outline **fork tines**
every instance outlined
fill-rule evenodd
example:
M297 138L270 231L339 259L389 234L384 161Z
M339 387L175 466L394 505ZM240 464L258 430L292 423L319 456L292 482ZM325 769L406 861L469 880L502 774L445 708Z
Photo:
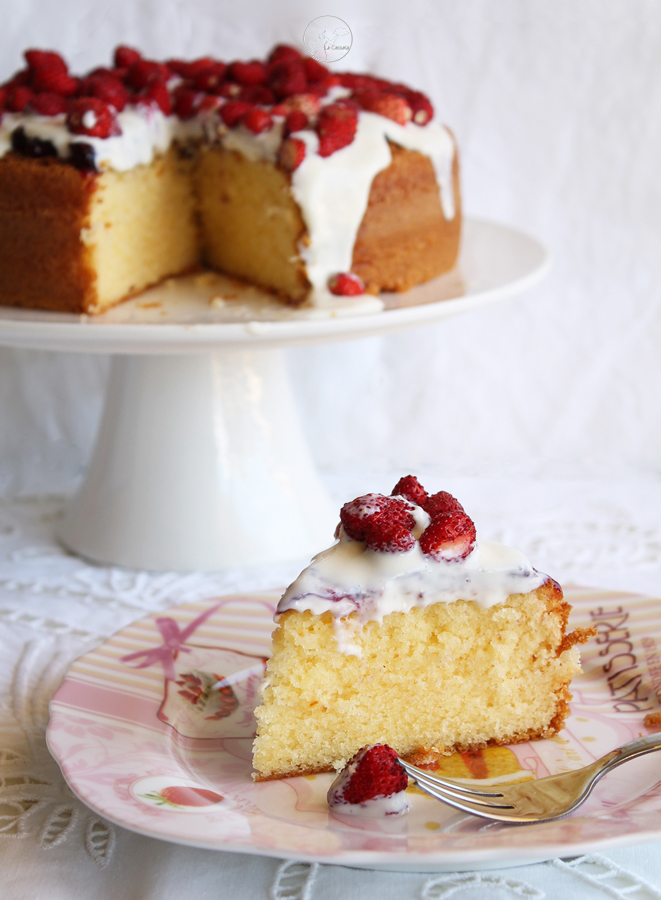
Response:
M439 777L399 759L400 763L409 776L417 783L419 787L439 799L459 808L472 812L471 805L482 809L512 809L511 804L496 802L504 799L503 794L497 790L490 791L478 790Z

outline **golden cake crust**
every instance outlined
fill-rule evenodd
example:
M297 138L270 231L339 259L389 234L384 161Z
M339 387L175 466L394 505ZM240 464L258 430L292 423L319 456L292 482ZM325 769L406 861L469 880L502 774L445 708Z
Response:
M417 151L407 150L389 141L392 157L391 165L374 177L367 208L358 232L353 253L352 271L363 279L369 292L404 291L451 270L457 261L461 229L461 206L458 157L455 146L453 172L455 216L446 220L442 209L437 181L431 160Z
M85 174L53 158L29 159L14 153L9 153L0 160L0 299L3 305L54 310L65 312L84 312L95 299L95 277L85 245L81 241L97 179L96 174Z

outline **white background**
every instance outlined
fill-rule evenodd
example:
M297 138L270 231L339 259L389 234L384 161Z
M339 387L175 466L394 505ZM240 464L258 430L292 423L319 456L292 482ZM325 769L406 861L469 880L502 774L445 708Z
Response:
M58 48L78 71L108 60L115 43L132 43L158 58L212 54L225 59L263 55L274 41L300 42L307 22L321 14L339 15L349 23L355 40L348 57L335 67L372 70L428 91L439 115L458 134L466 212L520 227L541 239L553 253L555 267L545 283L522 297L431 326L388 336L291 350L288 356L314 457L326 474L436 469L450 478L460 475L583 478L656 476L661 460L661 418L658 413L661 372L661 179L661 5L654 0L410 0L384 3L336 0L331 4L158 0L116 0L111 4L64 0L1 0L0 77L6 77L22 64L21 50L29 45ZM107 360L102 358L0 349L0 495L68 492L83 470L98 420Z

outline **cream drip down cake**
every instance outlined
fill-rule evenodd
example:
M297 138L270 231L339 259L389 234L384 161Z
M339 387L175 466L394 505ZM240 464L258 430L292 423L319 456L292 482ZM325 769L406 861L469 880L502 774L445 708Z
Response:
M431 764L454 751L549 737L561 730L569 708L571 678L581 671L577 645L594 633L588 628L566 633L570 609L557 582L534 569L519 551L476 539L475 526L456 499L445 492L429 495L412 475L398 481L391 496L368 494L343 505L335 544L317 556L285 592L277 608L272 654L261 689L262 705L256 710L257 730L252 759L257 780L339 770L365 745L386 744L414 764Z
M98 68L80 78L72 75L62 57L53 51L27 50L26 66L0 87L0 304L95 314L167 277L205 266L263 287L290 304L324 306L336 295L401 291L450 270L457 259L461 222L457 152L452 134L436 120L429 98L405 85L370 76L332 72L294 48L278 44L265 60L225 62L214 59L152 61L129 47L117 47L112 66Z

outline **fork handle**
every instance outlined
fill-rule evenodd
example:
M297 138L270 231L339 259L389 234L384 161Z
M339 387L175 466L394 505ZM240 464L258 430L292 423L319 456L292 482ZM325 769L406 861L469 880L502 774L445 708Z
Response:
M596 778L600 778L608 772L622 764L633 759L661 749L661 733L655 733L629 742L605 755L596 761L598 765L598 772Z

